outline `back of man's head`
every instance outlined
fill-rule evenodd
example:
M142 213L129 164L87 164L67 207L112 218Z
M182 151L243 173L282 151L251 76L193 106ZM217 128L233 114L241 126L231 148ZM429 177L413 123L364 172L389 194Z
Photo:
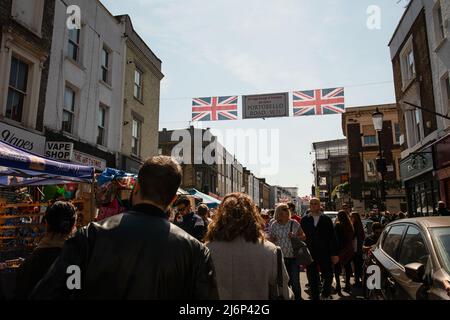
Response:
M166 207L170 204L175 197L178 189L181 183L182 175L182 171L180 165L173 158L166 156L155 156L146 160L139 170L138 179L140 187L140 195L142 199L151 201L158 205Z

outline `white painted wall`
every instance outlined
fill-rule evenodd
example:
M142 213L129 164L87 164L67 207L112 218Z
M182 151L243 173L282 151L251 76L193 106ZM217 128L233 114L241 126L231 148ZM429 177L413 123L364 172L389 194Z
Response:
M56 0L55 16L49 75L44 118L44 126L54 130L61 130L64 93L66 83L70 83L76 92L74 137L96 146L98 115L98 110L100 103L109 107L107 126L106 150L113 152L119 152L121 148L121 131L123 115L123 83L125 42L122 36L124 32L124 25L120 24L97 0L73 0L69 3L80 7L82 24L80 46L80 64L73 63L67 56L68 31L66 25L66 5L60 0ZM111 85L110 87L101 82L101 51L104 44L112 51L110 55Z

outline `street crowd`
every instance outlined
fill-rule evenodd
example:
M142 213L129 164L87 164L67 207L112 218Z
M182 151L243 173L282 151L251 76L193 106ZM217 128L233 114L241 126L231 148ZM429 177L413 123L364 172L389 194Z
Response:
M261 212L248 195L239 192L226 195L213 215L204 203L195 208L188 197L176 195L182 179L181 166L171 157L157 156L147 160L140 169L137 182L133 190L130 210L76 230L76 209L69 203L59 201L49 207L45 216L47 232L31 256L22 264L17 277L16 299L164 299L281 300L301 300L300 270L306 270L308 285L307 291L313 300L330 300L333 293L351 292L353 288L364 287L364 257L377 242L386 224L392 220L406 218L403 213L392 215L386 211L381 217L376 210L362 217L347 204L343 205L334 222L323 211L319 199L313 197L309 203L309 211L301 217L296 212L295 203L280 204L267 212ZM75 289L67 287L72 275L68 271L72 265L80 269L79 287ZM303 254L312 259L306 265L299 261L298 243L304 244ZM439 215L449 215L444 202L439 202ZM372 222L368 234L363 223L364 219ZM341 288L341 276L345 285Z

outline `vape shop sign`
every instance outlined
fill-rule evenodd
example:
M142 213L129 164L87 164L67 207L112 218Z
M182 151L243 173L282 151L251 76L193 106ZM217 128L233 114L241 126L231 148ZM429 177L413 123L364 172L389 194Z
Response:
M23 129L7 124L3 122L0 122L0 140L6 143L14 146L20 149L34 153L40 155L44 155L45 143L45 137Z
M48 141L46 143L46 148L45 157L60 161L71 161L73 156L73 143L68 142Z

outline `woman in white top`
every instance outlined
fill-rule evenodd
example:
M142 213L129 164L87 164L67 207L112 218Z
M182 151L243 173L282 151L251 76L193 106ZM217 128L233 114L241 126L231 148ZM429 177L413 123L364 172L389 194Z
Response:
M292 299L293 295L288 286L289 277L284 264L280 262L280 269L282 277L282 285L278 291L277 280L278 270L277 247L265 239L263 230L264 222L257 211L256 207L248 195L241 193L233 193L226 196L221 203L209 227L205 238L207 246L210 250L216 273L217 284L219 293L219 298L223 300L265 300L283 295L284 299Z
M290 280L289 283L293 290L296 300L302 300L301 294L300 277L300 269L298 264L294 255L291 238L296 237L304 240L305 236L298 222L294 220L290 219L290 210L286 204L279 204L275 211L275 222L271 225L270 237L271 241L282 249L285 265L289 275Z

